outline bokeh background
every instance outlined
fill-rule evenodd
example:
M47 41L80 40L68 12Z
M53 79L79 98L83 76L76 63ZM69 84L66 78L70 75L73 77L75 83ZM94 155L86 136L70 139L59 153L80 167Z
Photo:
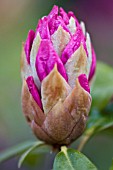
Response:
M0 151L1 151L13 145L27 140L31 140L35 138L27 124L22 114L21 105L21 89L20 66L21 44L25 40L29 29L35 29L38 19L44 15L47 15L54 4L61 6L67 11L69 10L73 10L78 19L84 21L87 29L91 36L97 56L97 59L107 63L113 66L113 0L18 0L0 0ZM90 142L85 146L84 153L98 166L100 170L107 170L111 163L111 159L113 156L113 137L109 136L109 134L102 134L90 140ZM9 169L17 170L17 159L13 159L0 165L0 170L11 170ZM39 162L39 166L37 166L37 169L42 170L50 169L49 164L47 168L48 156L44 156L43 164L40 156ZM25 170L29 168L25 165L20 169ZM52 155L48 158L52 160Z

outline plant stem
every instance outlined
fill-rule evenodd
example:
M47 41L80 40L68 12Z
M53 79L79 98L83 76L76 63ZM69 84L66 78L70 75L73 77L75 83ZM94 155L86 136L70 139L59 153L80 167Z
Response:
M94 131L94 128L90 128L92 129L88 129L85 133L79 145L77 150L79 151L83 151L81 150L83 149L85 145L88 141L92 135Z
M80 151L83 149L88 140L89 140L90 136L86 135L88 136L84 136L81 141L79 145L77 150Z

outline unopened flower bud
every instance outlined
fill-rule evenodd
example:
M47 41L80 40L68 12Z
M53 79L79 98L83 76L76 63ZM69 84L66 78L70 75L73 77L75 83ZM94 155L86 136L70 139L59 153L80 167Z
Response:
M23 82L22 95L22 103L23 111L28 122L36 136L47 143L54 145L67 145L79 137L83 132L85 128L87 119L91 104L91 99L89 83L92 79L94 75L95 71L96 63L96 58L94 50L91 43L90 37L88 33L86 33L85 26L82 21L80 25L73 12L68 12L68 15L61 7L58 11L58 6L54 6L52 10L47 17L45 16L39 20L36 31L30 30L26 41L23 45L21 65L21 70Z

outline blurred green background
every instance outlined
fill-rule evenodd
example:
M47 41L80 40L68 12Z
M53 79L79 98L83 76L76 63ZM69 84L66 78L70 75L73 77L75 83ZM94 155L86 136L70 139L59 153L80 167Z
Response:
M87 29L91 36L97 56L97 59L105 62L113 66L113 0L18 0L0 0L0 88L0 149L1 151L13 145L23 141L35 139L22 114L21 105L21 89L20 66L21 44L26 39L27 35L29 29L35 29L37 24L38 19L44 15L47 15L54 4L61 6L67 11L69 10L73 10L78 19L84 21ZM91 158L92 161L102 170L107 170L111 163L111 159L113 156L113 137L109 136L109 134L104 135L100 135L92 139L87 145L84 150L84 153ZM0 170L11 170L9 169L17 170L17 158L7 162L0 165ZM46 170L47 169L44 165L44 163L48 162L48 159L45 159L43 165L40 163L40 166L36 169L42 170L42 169ZM20 168L23 170L27 169L26 165L25 167ZM50 167L48 166L48 170ZM47 158L47 156L44 157Z

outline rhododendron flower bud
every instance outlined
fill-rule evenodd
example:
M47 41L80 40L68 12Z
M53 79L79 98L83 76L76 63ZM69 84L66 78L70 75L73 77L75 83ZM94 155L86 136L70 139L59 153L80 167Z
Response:
M36 31L30 30L26 41L23 45L22 58L21 63L21 67L23 83L22 94L22 103L23 111L28 122L36 136L47 143L54 145L68 145L82 134L85 128L86 122L90 108L91 104L91 99L89 83L92 79L95 73L96 61L95 53L91 43L90 37L88 33L86 33L84 23L79 24L79 23L72 11L67 13L61 8L59 9L55 5L52 10L47 17L45 16L39 20Z

